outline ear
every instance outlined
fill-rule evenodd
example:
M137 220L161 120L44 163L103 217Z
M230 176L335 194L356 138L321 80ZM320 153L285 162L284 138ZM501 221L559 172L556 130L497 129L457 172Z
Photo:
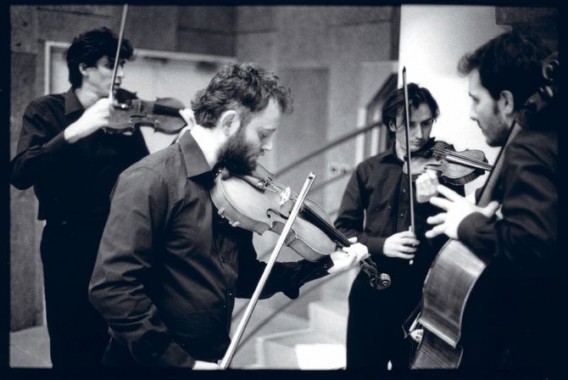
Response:
M514 96L513 95L509 90L505 90L501 91L500 96L498 102L499 107L503 115L510 116L514 114L515 110Z
M227 110L221 114L217 125L221 127L222 134L223 132L227 137L233 135L238 129L240 125L240 121L238 113L234 110Z
M392 121L391 120L388 124L388 127L391 132L396 132L396 127L394 122Z
M88 67L85 63L79 63L78 67L79 71L82 75L86 75Z

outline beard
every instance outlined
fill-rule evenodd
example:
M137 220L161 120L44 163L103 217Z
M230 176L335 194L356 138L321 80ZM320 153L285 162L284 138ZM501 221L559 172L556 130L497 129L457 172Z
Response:
M218 166L221 167L226 168L230 173L238 175L248 175L253 173L257 167L257 156L250 153L253 151L253 147L244 140L244 128L241 127L237 133L229 138L224 145L220 148L218 158Z

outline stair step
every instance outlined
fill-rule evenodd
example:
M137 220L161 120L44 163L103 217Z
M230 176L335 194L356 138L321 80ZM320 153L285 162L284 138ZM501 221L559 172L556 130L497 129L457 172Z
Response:
M337 369L345 367L345 346L336 342L327 335L315 332L311 329L300 330L278 333L268 336L260 337L257 341L257 346L259 362L262 368L273 369Z
M345 344L348 310L348 305L347 301L335 301L326 300L309 304L309 313L310 327L315 333L327 336L335 342Z
M301 329L305 329L309 324L308 320L288 313L280 313L274 316L266 323L262 325L273 313L273 309L268 305L262 303L262 301L255 306L254 311L246 327L234 356L229 367L236 369L241 368L264 368L258 365L259 361L257 345L257 340L263 336L271 336L279 333ZM233 336L242 316L233 321L231 337Z

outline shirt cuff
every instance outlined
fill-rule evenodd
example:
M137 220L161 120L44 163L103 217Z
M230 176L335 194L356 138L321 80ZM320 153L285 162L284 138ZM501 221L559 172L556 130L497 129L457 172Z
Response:
M195 361L180 345L173 341L172 341L162 354L156 358L154 365L160 367L186 367L193 368Z
M334 264L329 254L321 259L315 262L311 262L307 260L300 261L302 274L299 279L297 285L289 288L283 291L284 294L291 299L296 299L299 295L299 288L309 281L312 281L325 276L329 274L328 269L330 269Z

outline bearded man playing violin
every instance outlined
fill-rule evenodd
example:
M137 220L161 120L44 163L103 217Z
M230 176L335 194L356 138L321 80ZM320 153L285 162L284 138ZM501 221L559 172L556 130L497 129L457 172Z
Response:
M33 186L39 205L38 220L45 220L40 250L43 268L47 324L49 334L51 361L54 368L99 366L108 338L106 323L88 301L88 285L110 204L108 199L118 174L124 169L148 154L148 150L139 129L130 135L112 135L104 133L102 128L109 125L110 107L109 91L118 43L118 37L108 28L98 28L75 37L66 53L71 88L66 93L46 95L34 100L26 106L16 155L10 163L10 180L15 187L23 190ZM116 85L120 85L124 74L122 65L134 54L129 40L124 40L120 49Z
M252 232L232 226L219 215L210 195L218 169L223 168L233 173L248 174L256 168L258 158L270 149L282 115L291 109L289 89L281 84L277 76L256 65L248 64L230 64L215 75L207 87L198 93L192 103L196 123L177 143L136 163L120 175L112 199L111 209L90 284L90 299L109 324L112 336L104 358L103 365L118 367L152 366L203 369L223 368L216 362L223 357L230 343L229 335L235 297L251 297L266 265L258 260L252 241ZM276 262L261 294L262 299L281 292L293 299L299 296L299 288L308 281L353 267L368 256L366 246L357 243L331 253L320 261Z
M354 281L349 297L349 310L347 334L347 369L367 371L380 374L388 369L404 369L409 367L414 341L407 337L402 325L419 303L425 275L435 254L445 239L428 240L424 236L427 217L434 214L436 208L426 203L416 204L415 210L411 210L408 176L403 170L407 153L405 122L405 103L404 88L395 91L385 102L382 112L382 121L394 138L394 143L389 149L358 164L347 185L335 223L336 227L348 237L355 237L368 247L371 258L380 270L390 275L392 284L389 288L378 291L370 287L364 275L359 274ZM408 136L411 156L430 150L436 142L430 136L439 112L437 103L428 89L412 83L407 85L410 118ZM416 231L409 230L411 211L415 211ZM455 190L463 194L463 186L451 186Z

